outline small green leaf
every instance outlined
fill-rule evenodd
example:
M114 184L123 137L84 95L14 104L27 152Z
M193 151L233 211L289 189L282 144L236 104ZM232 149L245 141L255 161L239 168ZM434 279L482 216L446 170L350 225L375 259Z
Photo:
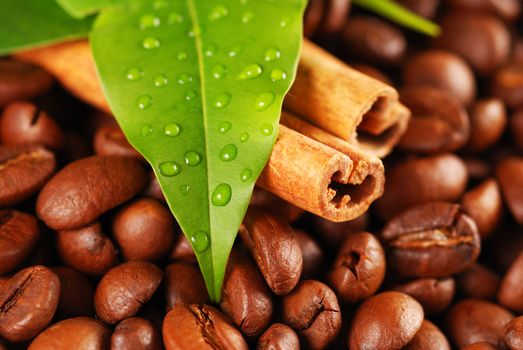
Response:
M127 3L129 0L55 0L72 16L78 18L83 18L89 15L95 14L104 8Z
M27 48L47 45L53 43L75 39L87 36L91 28L92 19L76 20L70 17L55 1L33 0L0 0L0 55Z
M302 15L306 0L178 0L155 2L143 0L134 2L125 9L116 8L104 9L95 24L91 39L95 60L109 103L127 138L151 163L171 209L195 250L212 300L218 301L228 256L249 202L255 182L267 161L276 140L283 97L294 79L302 37Z

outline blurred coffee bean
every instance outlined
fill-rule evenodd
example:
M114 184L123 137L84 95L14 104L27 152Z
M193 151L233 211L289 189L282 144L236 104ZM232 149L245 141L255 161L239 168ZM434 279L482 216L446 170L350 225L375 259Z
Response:
M499 348L488 342L479 342L471 344L470 344L464 347L460 348L460 350L499 350Z
M0 210L0 275L3 275L11 271L18 266L28 257L35 247L39 239L40 232L36 218L30 214L12 210Z
M15 101L29 99L42 94L49 90L52 86L53 80L50 74L37 66L27 63L6 59L0 59L0 108L4 107L8 104Z
M100 223L96 222L79 229L58 231L56 241L58 254L64 263L77 270L92 276L101 276L117 264L116 250L111 240L102 233Z
M457 98L443 90L427 85L407 85L400 90L400 100L411 110L412 114L407 130L401 139L398 146L403 149L408 151L420 153L438 153L450 151L454 151L462 147L468 140L470 133L470 123L465 109L463 105Z
M440 329L431 322L427 320L424 320L420 328L414 337L402 350L450 350L451 348L449 343L447 339Z
M260 273L254 264L245 253L234 248L229 257L222 289L222 293L220 305L223 312L230 317L233 322L246 337L250 338L258 335L264 331L270 323L273 313L273 305L272 296Z
M463 12L455 12L445 15L440 22L442 32L436 39L435 43L437 47L452 51L462 56L474 69L478 73L482 75L487 75L491 73L507 61L510 51L511 40L510 35L504 23L493 15L477 13Z
M470 137L466 147L467 151L477 152L486 150L495 144L501 137L505 129L507 122L507 118L504 105L502 101L496 98L487 98L475 101L469 112L471 128Z
M100 215L127 200L140 191L146 182L146 175L141 165L135 160L123 157L109 156L92 156L71 163L65 167L52 178L41 191L37 201L37 212L39 217L50 227L54 229L70 229L82 227L97 219Z
M496 168L496 177L499 183L504 200L513 216L520 225L523 224L523 157L509 157L499 163Z
M504 332L505 326L513 319L513 315L505 309L495 304L478 299L466 299L454 305L449 312L446 319L446 324L448 329L448 333L454 343L458 348L462 348L468 345L482 341L487 342L502 348L503 344Z
M296 333L289 327L283 324L279 323L275 323L268 328L260 337L257 344L256 350L299 350L300 346L299 339Z
M387 253L387 257L391 267L399 276L414 277L445 277L462 271L476 261L480 251L480 238L474 221L462 211L459 205L445 202L433 202L413 207L405 211L388 222L385 226L381 234Z
M56 313L59 318L62 319L80 316L92 316L94 313L94 287L90 280L81 273L73 269L66 267L55 267L51 269L58 277L60 281L60 297Z
M283 322L295 330L298 334L303 342L303 346L310 349L324 349L335 340L341 329L341 312L336 295L329 287L319 281L311 280L302 280L293 291L282 298L281 303L281 314Z
M467 192L462 196L461 204L464 212L470 216L473 219L477 226L479 235L483 238L485 238L492 234L499 224L502 218L503 210L503 202L498 184L494 179L489 178Z
M351 350L376 349L400 349L409 343L414 337L421 327L424 317L422 306L416 300L405 294L392 291L377 294L368 299L359 306L352 321L349 333L349 340L348 345Z
M16 204L28 198L40 190L55 171L56 163L54 155L42 147L35 145L4 145L0 147L0 207L4 207Z
M520 150L518 151L523 151L523 109L518 109L512 116L510 119L510 124L509 129L511 133L513 144Z
M253 206L261 207L283 218L287 222L291 223L297 220L304 213L303 209L299 208L288 202L267 191L257 187L255 187L253 194L251 198L250 205Z
M191 304L192 305L177 304L169 312L164 319L162 329L163 339L166 350L184 350L188 349L201 350L229 349L240 350L249 350L248 346L240 332L234 327L229 319L219 311L211 306Z
M133 317L124 320L117 325L111 337L111 350L159 350L163 349L161 335L152 323L145 319L137 317Z
M73 350L104 350L109 349L111 334L111 330L101 322L93 318L83 317L77 317L64 320L53 325L37 336L29 346L28 350Z
M507 308L520 314L523 312L523 252L521 252L502 278L498 293L498 299L499 303Z
M330 286L332 287L341 301L353 304L365 300L376 292L380 286L385 276L386 258L382 247L379 241L371 233L363 232L348 237L343 244L338 252L336 259L326 277Z
M284 295L290 292L296 285L300 278L302 271L303 258L301 248L292 227L280 218L262 209L254 208L250 208L247 213L239 230L239 234L243 242L250 252L266 282L273 292L277 295Z
M456 97L459 101L465 105L470 104L474 98L476 93L476 83L474 75L468 64L459 56L451 52L440 50L426 50L412 57L403 68L403 79L405 84L410 85L429 85L444 91L450 95Z
M41 266L34 266L22 270L0 284L0 338L13 342L20 342L28 340L34 337L48 325L54 316L59 301L60 293L60 282L58 277L48 268Z
M320 24L325 12L325 0L311 0L307 2L307 6L304 14L303 21L303 29L305 37L311 37L317 30Z
M384 73L373 66L365 64L359 63L352 63L349 65L353 68L366 75L383 82L384 83L392 86L393 84L389 77L384 74L386 73Z
M418 301L422 306L426 315L432 315L440 313L450 305L455 295L456 284L453 278L444 278L440 279L430 278L422 278L394 286L392 289L409 295Z
M336 34L340 32L343 28L347 20L348 15L350 11L352 0L324 0L325 4L325 11L319 28L320 34L325 35L332 34Z
M514 63L503 67L500 69L492 76L491 81L490 88L492 95L497 97L504 101L506 105L512 108L517 108L523 104L523 63L516 64Z
M438 7L440 3L440 0L398 0L397 2L414 12L423 17L430 19L434 17L437 11Z
M120 249L120 253L125 260L157 261L163 259L171 250L174 243L175 235L175 222L170 211L161 204L155 200L146 198L137 200L125 206L118 211L114 218L112 225L114 238Z
M199 268L195 265L181 262L169 264L165 269L164 274L164 279L166 303L167 310L172 309L175 305L180 303L185 304L203 304L208 301L208 296L205 284Z
M144 158L131 146L118 126L102 126L95 133L93 143L93 147L96 154L101 155L107 155L129 157L137 160L144 161Z
M156 266L147 262L128 262L119 265L107 272L100 281L96 289L95 296L95 308L97 316L106 323L110 324L114 324L126 318L134 316L138 311L152 296L160 284L162 277L162 271Z
M28 102L16 102L8 105L3 112L0 118L0 141L5 144L14 144L37 143L54 150L59 150L63 148L65 142L63 133L55 121L44 111L40 110L35 104Z
M474 181L479 181L485 179L492 174L491 164L484 159L476 157L469 156L467 157L463 157L462 160L465 165L468 174L470 179Z
M412 206L433 201L455 201L459 199L465 190L467 182L467 170L462 160L453 154L446 153L433 156L412 158L386 168L386 178L385 191L382 197L376 201L375 207L378 214L381 218L386 220Z
M380 66L387 65L396 65L400 63L404 57L407 46L406 40L402 32L388 22L375 17L356 15L352 15L348 21L342 33L342 39L344 42L348 56L352 59L359 59L367 62L371 62Z
M191 245L188 240L184 234L181 233L176 236L173 247L169 256L170 261L181 261L189 263L196 263L197 260Z
M149 197L155 199L164 203L166 203L166 200L154 172L150 171L149 174L148 179L149 179L147 184L143 192L143 196Z
M468 12L472 11L490 13L495 13L503 19L507 21L513 21L521 14L521 4L519 0L449 0L447 1L453 8Z
M523 316L515 318L509 322L505 329L504 340L508 347L512 350L516 350L523 349Z
M323 266L324 262L324 253L322 249L314 239L307 233L301 230L295 230L296 234L296 238L301 249L303 258L302 276L309 277L316 276L320 271Z
M349 235L367 230L369 222L369 213L365 213L352 220L344 222L333 222L322 218L318 216L313 216L312 221L316 235L320 237L321 244L333 249L338 249L339 247Z
M493 271L479 263L476 263L456 276L456 279L460 293L466 297L470 298L493 299L496 297L500 283L500 277Z

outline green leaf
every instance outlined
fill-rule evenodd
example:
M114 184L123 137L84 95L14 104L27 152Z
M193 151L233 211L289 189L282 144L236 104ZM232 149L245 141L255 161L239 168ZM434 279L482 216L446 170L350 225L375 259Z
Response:
M127 138L151 163L172 211L194 248L212 300L218 301L228 256L249 202L255 182L267 161L277 137L282 101L294 78L301 44L302 27L301 20L306 0L183 0L163 1L163 6L155 6L148 1L136 1L126 9L115 8L103 10L96 22L90 39L98 70L110 105Z
M4 54L31 47L42 46L53 43L75 39L87 36L91 28L92 19L76 20L70 17L55 1L47 0L0 0L0 54Z
M98 12L104 8L122 4L128 3L128 0L55 0L72 16L78 18L83 18L89 15L94 14Z

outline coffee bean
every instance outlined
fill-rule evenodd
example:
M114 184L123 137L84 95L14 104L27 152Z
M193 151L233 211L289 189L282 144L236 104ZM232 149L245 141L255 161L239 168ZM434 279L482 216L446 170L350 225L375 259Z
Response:
M296 333L289 327L283 324L279 323L275 323L268 328L260 337L256 349L259 350L299 350L300 346L299 339Z
M398 0L398 4L399 3L414 12L421 16L429 19L434 17L437 11L438 7L440 3L440 0Z
M504 338L505 342L511 350L516 350L523 349L523 316L515 318L508 323L505 329Z
M499 183L504 200L513 216L519 224L523 224L523 177L520 175L523 174L523 158L519 157L511 157L500 162L496 168L496 177Z
M51 269L58 277L60 281L60 297L56 313L58 317L62 319L80 316L90 316L94 314L94 287L89 279L88 279L81 273L73 269L66 267L56 267Z
M357 303L366 299L375 293L381 285L385 275L385 257L383 249L378 240L371 233L363 232L348 237L339 250L335 261L327 275L328 282L341 300L348 303Z
M114 238L120 249L122 257L127 260L157 261L163 259L171 250L174 243L175 235L175 223L170 211L154 199L140 199L127 205L118 211L112 223Z
M390 291L380 293L368 299L359 306L353 319L349 333L349 340L348 345L351 350L374 349L399 349L408 344L414 337L422 325L424 315L422 307L416 300L405 294L397 292Z
M353 68L366 75L383 82L388 85L393 85L392 82L388 76L384 73L373 66L368 65L360 63L352 63L349 65Z
M211 306L194 304L190 305L176 304L173 308L167 315L164 320L162 330L164 343L167 350L184 350L188 349L201 350L229 349L242 350L247 350L248 347L240 332L235 328L227 317Z
M300 247L302 252L303 260L302 275L308 277L314 276L318 274L323 265L324 261L324 253L322 249L314 239L310 235L305 232L301 230L295 230L296 234L296 238Z
M470 180L479 181L484 180L492 174L492 168L490 163L483 159L473 156L468 156L462 158L464 164L467 170Z
M0 108L4 107L8 104L14 101L28 99L35 97L44 93L50 89L53 81L51 75L42 69L31 64L7 59L0 59Z
M0 207L10 206L18 203L28 198L41 189L54 172L56 165L55 157L52 153L41 147L36 145L4 145L0 147Z
M513 144L521 151L523 151L523 109L519 109L510 117L510 124L509 129L511 133Z
M456 286L455 282L453 278L444 278L440 279L430 278L422 278L394 286L393 289L411 296L421 304L424 310L425 315L432 315L440 313L449 307L454 297Z
M297 220L304 212L304 210L295 206L288 202L267 191L257 187L254 188L253 194L251 198L250 205L263 208L283 218L288 222L293 222Z
M523 102L523 90L522 86L523 82L523 62L521 63L513 63L503 67L493 74L490 86L492 95L501 99L508 106L512 108L518 108Z
M95 319L86 317L78 317L61 321L48 328L34 339L28 349L31 350L45 350L49 349L58 350L68 350L72 349L79 350L105 350L109 349L110 345L111 330L101 322Z
M138 311L152 296L160 284L162 277L162 271L156 266L147 262L127 262L115 267L105 274L97 286L95 294L95 308L97 316L106 323L110 324L114 324L126 318L134 316Z
M488 12L496 14L502 18L507 21L512 21L516 19L520 14L521 10L521 3L517 0L472 0L474 1L466 0L450 0L446 2L449 2L452 7L460 10L469 12L473 11L478 12Z
M518 313L523 312L523 252L521 252L502 278L498 293L498 299L500 304Z
M324 0L311 0L307 2L307 5L303 20L303 31L305 37L311 37L317 30L320 24L325 12L325 4Z
M273 305L271 293L255 265L246 254L238 250L233 250L229 258L222 290L222 295L220 306L223 312L231 318L234 323L246 337L253 337L258 335L268 327L272 318L273 310Z
M185 304L203 304L208 301L208 296L205 284L201 273L197 266L187 263L180 262L176 263L172 263L165 268L165 275L164 279L166 303L168 310L172 309L175 305L180 303Z
M449 335L458 348L461 348L471 344L483 341L488 342L496 346L502 347L504 335L505 326L513 319L513 315L505 309L492 303L478 299L466 299L454 305L447 316L447 324Z
M386 220L391 218L395 215L412 206L433 201L454 201L459 199L465 190L467 182L467 172L464 164L459 158L452 154L443 154L434 156L419 158L412 158L400 163L386 168L386 178L385 191L382 197L376 201L376 210L380 217ZM452 177L447 175L452 173Z
M491 15L487 14L459 12L447 14L440 22L442 32L437 38L435 43L437 47L452 51L460 55L480 74L485 75L489 74L506 62L510 51L510 35L506 27L502 21Z
M82 227L97 219L101 214L127 200L140 191L146 182L146 175L141 165L135 160L123 157L107 156L92 156L71 163L65 167L52 178L41 191L37 201L37 212L39 217L50 227L54 229L70 229Z
M476 83L474 75L468 64L459 56L451 52L440 50L426 50L412 57L403 68L403 81L408 85L429 85L444 91L451 95L455 96L459 101L465 105L470 104L474 98L476 93Z
M118 126L104 126L95 131L93 143L93 147L96 154L100 155L129 157L141 161L145 161L138 151L137 151L131 146Z
M322 19L319 30L321 34L335 34L339 33L342 29L347 20L348 15L350 11L351 5L351 0L325 0L325 12Z
M496 350L500 349L496 346L495 346L488 342L479 342L471 344L461 348L461 350Z
M500 99L494 98L486 98L474 102L469 113L471 125L471 132L469 141L466 147L469 151L477 152L485 150L494 145L501 137L505 129L507 122L507 118L504 105Z
M493 299L496 297L500 283L500 277L495 272L477 262L458 275L456 277L459 290L465 296L470 298Z
M70 230L62 230L57 232L57 239L56 241L58 254L64 263L77 270L92 276L102 276L114 266L116 265L116 250L110 239L102 233L101 225L96 222L83 228Z
M189 263L196 263L197 260L191 245L184 234L178 234L175 238L174 244L170 254L169 259L173 261L181 261Z
M48 325L55 313L59 301L60 291L60 282L57 276L52 271L45 267L41 266L35 266L29 268L23 269L7 280L2 282L0 289L0 338L13 342L19 342L28 340L34 337Z
M349 235L367 230L369 223L369 217L368 213L366 213L352 220L344 222L334 222L315 216L312 221L316 234L324 245L333 249L338 249L340 246Z
M0 210L0 275L10 272L16 267L20 265L29 255L32 252L38 241L40 233L37 221L35 217L29 214L13 210Z
M414 337L402 350L450 350L451 348L449 343L447 339L440 329L431 322L427 320L424 320L420 328Z
M301 276L303 259L302 252L294 231L290 225L278 217L263 209L251 208L247 213L240 228L239 233L243 243L246 245L255 261L267 284L276 295L284 295L290 292L297 284Z
M133 317L124 320L117 325L111 337L111 350L159 350L163 349L161 336L156 328L152 323L145 319L137 317Z
M387 249L390 266L398 275L412 277L445 277L462 271L476 261L480 251L480 239L475 223L471 218L464 214L459 205L443 202L433 202L413 207L405 211L387 223L382 232L381 236Z
M335 340L339 333L341 328L341 313L336 295L329 287L319 281L311 280L301 280L293 291L282 298L281 305L282 318L283 322L295 330L299 335L306 347L312 349L324 349Z

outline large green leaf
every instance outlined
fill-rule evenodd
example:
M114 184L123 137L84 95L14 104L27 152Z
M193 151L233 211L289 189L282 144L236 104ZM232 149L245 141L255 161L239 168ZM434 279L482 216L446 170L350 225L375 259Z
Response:
M95 13L106 7L110 7L115 5L128 3L128 0L55 0L72 16L78 18L82 18Z
M0 0L0 54L10 53L14 51L31 47L41 46L57 42L69 40L87 36L91 28L92 19L77 20L70 17L54 0Z
M115 8L103 10L96 22L90 39L98 71L111 107L127 138L152 164L171 209L196 252L211 298L219 301L227 258L248 205L255 181L268 159L277 136L282 101L293 80L298 60L302 29L301 20L306 0L165 0L153 2L144 0L133 2L127 9Z

